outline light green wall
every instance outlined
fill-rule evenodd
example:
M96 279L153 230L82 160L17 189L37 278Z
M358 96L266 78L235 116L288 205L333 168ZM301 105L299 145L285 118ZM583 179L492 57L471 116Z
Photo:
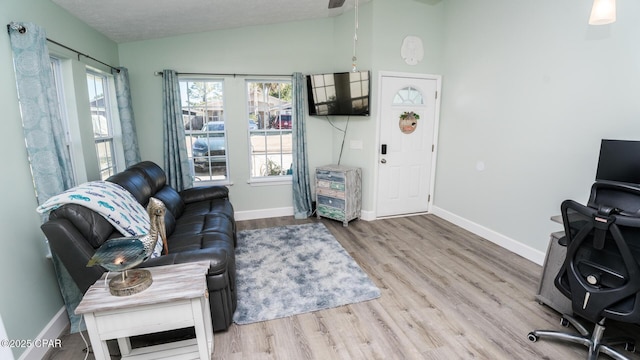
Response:
M640 49L637 45L640 4L632 1L618 2L618 21L611 26L588 27L589 2L543 0L532 2L501 0L443 0L436 6L410 0L375 0L361 7L358 49L359 69L373 71L372 117L351 119L341 163L363 167L364 209L373 212L376 147L378 71L443 74L443 86L435 206L543 252L546 247L550 231L560 230L547 219L558 212L560 202L567 197L585 201L594 176L600 138L640 139L640 103L634 100L640 89ZM353 30L351 12L336 18L219 31L114 45L46 0L12 0L0 3L0 20L31 20L45 27L49 35L105 61L129 67L134 108L143 158L162 163L161 79L152 73L169 67L181 72L268 73L349 71ZM23 146L15 86L0 88L0 104L5 122L0 145L8 156L2 183L9 189L0 218L6 235L0 241L0 271L17 276L3 276L0 312L10 337L33 338L61 306L49 264L45 259L26 158ZM232 197L237 210L244 211L292 206L288 186L249 187L246 170L232 172ZM310 161L312 167L337 161L342 136L321 118L308 118ZM401 41L406 35L420 35L425 45L425 60L417 66L406 65L399 56ZM0 78L14 82L7 35L0 37ZM349 140L363 140L363 150L349 149ZM242 99L230 99L230 106L240 110ZM230 140L240 148L247 140L239 137ZM335 118L336 125L343 127L347 119ZM486 165L483 171L477 170L478 161ZM239 156L231 160L245 162Z
M443 3L432 5L411 0L373 0L373 17L374 25L372 29L373 34L372 39L373 47L372 57L373 67L379 70L440 75L442 70L443 31L444 9ZM401 43L407 35L413 35L421 38L424 46L424 60L416 65L409 65L404 62L400 54Z
M551 231L560 231L560 226L549 221L549 217L559 213L560 202L568 198L585 202L594 179L601 138L640 139L640 66L639 26L640 3L636 1L619 1L617 23L596 27L587 25L591 1L444 0L444 76L435 205L544 253ZM476 169L477 162L485 163L484 172Z
M117 45L88 27L48 0L10 0L0 3L0 19L6 24L12 21L29 21L45 27L48 37L113 65L124 64L129 70L142 157L162 164L161 99L161 78L153 75L154 71L170 68L183 72L211 72L288 74L298 70L303 74L350 70L353 29L353 12L334 18L228 30L156 40L128 43ZM6 189L5 204L0 214L4 235L0 241L5 251L0 252L0 271L11 276L4 276L1 285L0 314L10 338L34 338L62 306L56 282L39 227L40 219L34 210L36 206L22 133L14 79L9 41L6 34L0 38L0 76L6 85L0 89L0 105L5 123L0 144L5 154L13 154L6 158L2 183ZM393 1L377 0L361 7L358 49L359 69L372 70L374 95L377 90L377 62L385 70L429 72L440 67L437 59L426 60L425 65L407 69L399 57L399 40L410 33L431 36L437 32L434 25L413 21L409 27L390 26L386 14L398 21L398 11L409 11L413 18L440 12L440 7L431 7L408 0ZM364 168L365 208L372 211L372 181L375 150L376 106L374 97L371 117L367 119L351 119L342 163L360 166ZM232 197L238 210L256 210L291 206L291 194L288 186L261 187L253 188L245 184L249 174L241 169L233 173ZM337 162L341 137L323 118L308 118L311 167ZM64 64L70 76L64 80L81 89L83 82L84 64L74 59ZM95 179L95 164L88 161L77 169L80 181ZM81 102L67 101L71 114L81 118L86 111ZM349 139L363 140L364 150L349 150ZM88 145L80 143L73 145L90 159ZM242 109L241 99L232 99L230 106ZM239 147L247 139L230 139ZM336 118L337 126L345 125L346 119ZM64 55L65 51L52 46L52 50ZM246 160L235 154L234 162ZM19 357L23 350L15 349L14 354ZM77 93L76 97L82 99L84 95ZM79 128L79 132L85 133L87 129ZM81 60L94 66L90 60Z
M162 163L162 104L161 93L162 79L152 73L164 69L173 69L179 72L286 74L298 71L304 74L351 70L354 27L354 11L333 18L218 31L153 40L126 43L119 46L120 63L129 68L135 116L140 139L141 157ZM427 5L410 0L376 0L360 7L357 52L359 70L372 70L374 96L371 104L372 116L367 118L350 118L341 164L363 167L363 207L365 211L373 211L373 188L376 153L377 104L375 100L378 70L406 71L436 73L440 68L440 60L437 55L442 47L439 41L442 13L442 6ZM243 121L230 124L229 137L232 188L231 195L236 211L244 211L288 207L292 204L290 186L251 187L247 182L249 176L246 155L246 134ZM309 157L311 169L317 166L338 162L343 134L332 128L324 117L307 117ZM424 62L414 68L406 65L400 57L400 45L405 35L419 35L428 42L427 56ZM238 118L243 118L244 104L242 98L227 98L227 114L236 109ZM333 117L332 121L340 128L346 128L347 117ZM363 150L349 149L350 140L362 140Z
M46 252L43 235L39 228L40 216L35 212L36 204L23 137L8 34L4 30L0 38L0 78L3 84L0 88L0 106L3 124L0 134L0 151L4 154L0 186L3 190L3 204L0 208L0 227L3 233L0 239L0 284L0 312L8 337L14 339L34 339L63 306L50 260L45 258ZM48 0L5 0L0 3L0 23L3 27L11 21L24 21L36 23L46 29L48 37L89 54L103 61L118 64L117 45L91 29ZM14 349L16 359L25 349Z
M333 21L328 19L297 23L251 27L188 35L156 40L133 42L120 45L121 63L129 69L132 95L142 158L163 164L162 121L162 77L153 75L156 70L172 69L178 72L248 74L291 74L295 71L305 73L316 70L332 71ZM292 207L291 185L255 186L248 185L249 173L247 152L246 107L243 97L229 96L242 92L243 83L226 82L225 86L226 96L225 111L227 116L228 150L230 162L231 197L236 211L243 211ZM312 119L308 124L310 147L316 144L319 148L310 159L311 166L316 166L331 162L330 129L325 121Z
M443 4L429 5L411 0L373 0L371 8L363 6L360 11L360 18L364 15L371 18L371 24L363 26L360 21L359 39L358 43L365 51L366 59L359 55L360 63L365 61L365 65L360 67L364 69L370 68L372 72L371 118L367 120L352 118L349 126L342 163L363 167L363 210L373 212L375 208L375 182L379 148L377 131L379 123L378 114L379 71L441 75L442 32ZM400 56L402 42L407 35L419 36L423 41L425 55L423 60L416 65L407 65ZM349 149L350 140L363 140L363 150ZM353 23L346 20L345 34Z

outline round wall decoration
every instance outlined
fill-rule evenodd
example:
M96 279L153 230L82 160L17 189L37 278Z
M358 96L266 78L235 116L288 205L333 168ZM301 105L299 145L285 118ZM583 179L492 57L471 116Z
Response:
M406 36L403 41L401 49L401 56L407 64L412 65L416 65L423 60L424 55L424 51L423 44L421 38L414 36Z
M415 131L418 122L416 121L421 117L412 111L410 112L405 112L400 115L399 122L399 126L401 131L406 134L410 134Z

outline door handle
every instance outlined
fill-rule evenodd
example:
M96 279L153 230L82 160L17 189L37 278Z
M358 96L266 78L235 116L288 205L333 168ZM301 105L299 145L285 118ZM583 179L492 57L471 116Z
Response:
M383 164L387 163L386 162L386 158L385 160L384 158L379 161Z

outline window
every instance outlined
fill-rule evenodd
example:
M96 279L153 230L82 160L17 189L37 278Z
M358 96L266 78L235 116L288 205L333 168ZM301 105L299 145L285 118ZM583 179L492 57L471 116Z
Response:
M394 105L424 105L424 100L422 94L420 91L412 87L405 87L397 92L394 97L393 102Z
M53 85L57 94L58 104L58 110L65 136L65 141L67 152L69 156L69 159L73 159L68 119L65 105L64 87L62 77L61 60L55 57L50 57L50 62L53 80ZM75 168L72 161L70 165L75 178Z
M252 180L280 179L291 175L292 155L292 113L291 109L292 89L292 84L290 80L280 81L247 81L246 85L247 93L247 125L250 141L250 171Z
M228 181L228 165L227 140L224 113L224 84L223 80L205 79L179 79L180 86L183 116L188 156L193 166L194 182L219 181Z
M114 145L114 123L108 88L110 79L105 75L88 69L87 74L87 80L94 137L95 144L100 174L103 180L116 173L117 169L116 155Z

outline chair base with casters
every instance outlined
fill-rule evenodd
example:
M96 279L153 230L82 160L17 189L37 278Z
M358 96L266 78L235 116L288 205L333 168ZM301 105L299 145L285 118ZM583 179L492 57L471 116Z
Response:
M528 334L528 339L533 342L537 341L540 338L545 338L579 344L581 344L588 348L588 360L594 360L598 359L599 354L602 353L607 355L614 359L621 360L631 360L622 353L612 347L616 345L624 345L624 349L631 352L635 352L635 345L633 339L627 338L614 338L608 339L603 337L605 329L604 322L604 317L600 322L596 323L593 332L589 331L576 319L571 316L563 315L561 322L562 327L571 325L581 334L574 334L557 331L545 330L534 330Z

